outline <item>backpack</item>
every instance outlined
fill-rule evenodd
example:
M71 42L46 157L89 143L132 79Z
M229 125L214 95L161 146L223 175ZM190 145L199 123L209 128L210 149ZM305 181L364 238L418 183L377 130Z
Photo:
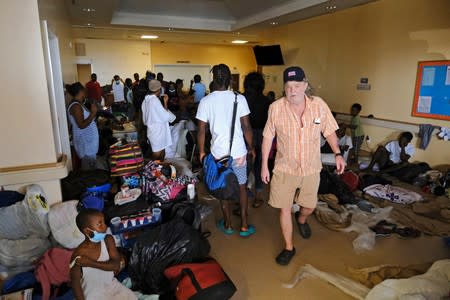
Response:
M164 271L164 275L169 279L176 288L175 296L177 300L208 300L212 299L217 300L226 300L231 298L236 291L236 287L224 271L218 262L213 259L207 261L202 263L182 264L173 266L168 268Z
M236 176L232 169L233 161L231 154L234 135L238 101L237 103L237 93L235 93L235 98L233 110L233 114L231 128L229 155L217 161L212 154L208 154L203 160L203 170L204 182L209 192L215 197L221 200L239 200L239 184Z
M347 185L351 192L352 192L358 189L359 183L359 176L355 173L352 171L348 171L346 172L345 172L341 175L340 176L343 182Z
M77 171L71 171L67 177L61 180L61 184L63 199L64 201L69 200L80 199L81 195L86 192L87 187L99 186L104 184L108 182L110 178L109 172L104 170L79 170Z

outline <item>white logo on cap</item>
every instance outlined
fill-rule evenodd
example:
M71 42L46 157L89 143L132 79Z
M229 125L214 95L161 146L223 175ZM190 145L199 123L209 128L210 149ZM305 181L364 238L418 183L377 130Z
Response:
M296 76L296 72L294 71L290 71L289 73L288 71L288 76L291 77L292 76Z

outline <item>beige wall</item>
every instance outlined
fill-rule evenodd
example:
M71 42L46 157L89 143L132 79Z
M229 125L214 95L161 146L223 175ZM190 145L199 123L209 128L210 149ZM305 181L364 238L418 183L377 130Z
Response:
M78 61L83 61L90 62L92 66L92 71L96 73L99 81L101 85L110 84L112 79L115 74L120 75L124 81L127 77L133 79L133 74L137 72L143 77L146 71L151 69L151 53L149 41L129 40L112 40L90 39L77 39L76 42L85 43L86 53L86 57L77 57Z
M264 33L264 37L268 42L281 44L283 51L286 65L302 65L310 81L316 89L316 93L324 98L335 111L347 112L353 102L360 102L363 107L362 115L372 114L380 118L417 123L429 123L442 126L450 126L450 122L412 117L411 112L418 61L450 59L450 0L381 0L376 2L339 12L318 17L269 30ZM450 143L441 141L434 137L427 151L418 150L414 159L428 162L433 165L450 163ZM279 96L282 89L282 67L268 67L263 70L269 77L267 89L275 90ZM366 125L365 132L372 137L371 147L397 135L398 131L388 130ZM356 85L361 77L368 77L373 88L369 91L356 91Z
M70 19L65 5L65 1L55 0L38 0L40 20L47 20L49 29L58 37L60 53L61 64L63 79L66 84L75 82L77 78L77 72L76 68L74 46L72 36Z
M3 91L0 103L0 110L2 114L0 121L1 135L1 144L0 167L5 167L52 162L56 162L56 156L53 137L45 69L37 3L36 1L19 0L3 2L0 20L0 38L3 42L0 48L0 65L3 72L0 72L0 81L6 87ZM17 19L20 11L20 20Z
M252 47L242 46L225 46L215 45L185 44L162 43L152 42L152 64L175 64L179 61L189 61L190 64L200 64L213 65L221 63L225 63L229 66L232 73L240 74L241 83L240 84L241 90L243 85L242 83L245 76L248 73L256 70L256 62L254 58Z

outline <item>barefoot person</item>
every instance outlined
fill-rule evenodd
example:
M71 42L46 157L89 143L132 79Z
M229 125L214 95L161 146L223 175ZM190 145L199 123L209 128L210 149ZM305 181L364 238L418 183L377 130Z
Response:
M327 104L320 98L312 95L304 71L299 67L289 67L284 72L284 88L286 96L276 101L270 106L268 118L263 134L262 155L262 167L261 176L264 183L269 183L270 179L268 160L273 138L277 136L277 155L271 183L269 205L280 209L280 223L285 244L285 247L277 257L276 262L281 265L288 265L296 252L293 243L293 226L291 216L291 208L294 200L301 208L300 212L296 215L296 219L301 235L306 239L311 236L311 230L307 222L307 218L315 209L317 202L317 195L320 178L320 173L322 166L320 158L320 141L321 132L331 146L336 158L336 165L338 173L342 173L346 166L339 148L338 139L335 132L338 126Z

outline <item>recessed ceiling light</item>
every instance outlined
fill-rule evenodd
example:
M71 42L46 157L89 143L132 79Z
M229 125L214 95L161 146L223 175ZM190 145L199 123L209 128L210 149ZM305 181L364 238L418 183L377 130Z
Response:
M94 12L97 10L93 8L83 8L82 11L87 12Z
M173 28L168 28L168 31L173 31Z
M159 37L156 35L143 35L142 34L141 39L156 39Z
M235 44L243 44L248 43L248 41L242 40L233 40L232 43Z
M93 23L86 23L86 26L90 27L94 27L96 25Z
M269 23L271 24L269 25L278 25L278 22L273 21Z
M333 10L337 8L337 6L335 5L329 5L331 6L326 6L326 9L329 10Z

